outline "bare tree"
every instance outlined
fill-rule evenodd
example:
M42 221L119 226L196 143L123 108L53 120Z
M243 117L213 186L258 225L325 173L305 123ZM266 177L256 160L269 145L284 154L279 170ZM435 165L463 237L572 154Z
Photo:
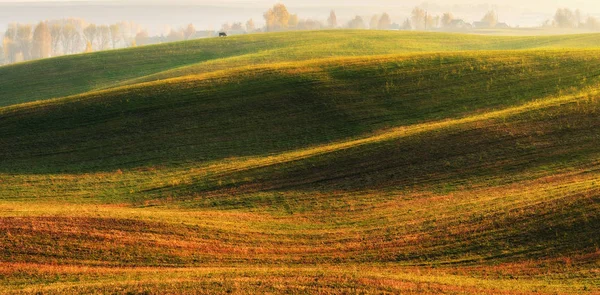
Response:
M32 29L31 25L21 24L17 24L17 42L24 60L31 60L32 40Z
M61 34L62 32L62 37L61 39L63 47L64 53L66 54L73 53L73 39L74 39L77 32L75 28L72 24L65 24L62 29Z
M121 39L120 26L117 24L112 24L114 25L110 25L109 30L110 28L110 33L112 44L112 48L115 49L117 48L117 45Z
M86 40L86 45L88 41L92 46L93 46L98 35L98 29L96 25L95 24L91 24L84 28L83 33L84 36Z
M4 37L12 40L16 40L17 38L17 24L13 23L12 23L8 25L4 35Z
M67 22L62 29L62 38L61 38L63 45L65 55L66 54L72 54L78 52L80 52L81 48L81 35L77 29L76 24L68 19Z
M17 43L14 39L16 35L8 34L10 27L9 28L3 39L3 46L5 61L7 63L14 63L18 61L18 56L20 53L19 47ZM16 30L15 33L16 34Z
M336 28L338 25L337 18L336 14L334 10L331 10L330 15L327 21L329 28Z
M4 54L6 64L7 63L12 63L16 62L16 57L18 49L18 45L16 43L16 24L9 24L5 32L3 39L3 45L2 43Z
M111 40L110 29L108 26L104 25L98 27L98 38L99 42L98 47L100 50L104 50L108 49Z
M58 48L61 43L62 33L62 26L58 24L53 24L50 29L51 37L52 35L51 42L52 52L52 56L57 56L58 54Z
M47 58L51 56L52 48L52 38L49 27L46 22L40 22L36 27L33 34L33 40L31 56L34 59Z
M137 33L141 32L141 30L140 26L134 23L130 22L119 22L118 25L120 29L121 38L126 45L130 44L134 41L137 34Z

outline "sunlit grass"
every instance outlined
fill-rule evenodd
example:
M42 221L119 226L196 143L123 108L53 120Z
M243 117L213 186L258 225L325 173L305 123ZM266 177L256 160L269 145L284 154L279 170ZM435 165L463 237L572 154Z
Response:
M217 293L356 294L593 294L599 290L600 240L597 231L600 221L600 104L598 91L600 63L595 35L540 37L502 37L384 32L311 32L256 35L171 44L46 60L0 68L13 79L26 72L50 77L43 83L2 88L0 115L0 293L213 294ZM72 64L81 65L80 78L67 80ZM99 66L116 59L121 65ZM562 47L593 49L567 50Z

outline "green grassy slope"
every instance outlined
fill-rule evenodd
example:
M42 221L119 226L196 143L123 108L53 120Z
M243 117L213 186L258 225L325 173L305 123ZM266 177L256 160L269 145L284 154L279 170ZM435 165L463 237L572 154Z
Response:
M240 71L219 72L209 75L191 76L94 93L38 104L12 107L1 110L0 127L2 143L0 150L7 158L0 169L5 171L40 172L112 170L152 165L180 165L241 156L262 155L354 137L386 128L461 116L566 93L598 83L600 60L590 51L563 52L495 53L422 55L410 57L349 58L261 67Z
M318 58L426 52L488 50L515 50L545 48L588 48L597 46L600 39L600 35L596 34L526 37L498 37L432 33L346 31L321 31L317 32L306 32L252 35L164 44L139 48L71 56L0 67L0 106L65 96L130 82L159 79L234 67L288 61L300 61Z
M0 68L0 73L14 77L51 65L86 65L78 82L59 70L44 82L30 83L37 96L27 96L27 90L18 86L1 90L10 95L0 113L0 294L127 293L251 294L255 293L472 294L594 294L599 291L600 239L597 233L600 223L600 101L599 97L600 49L559 49L563 47L592 47L598 35L542 37L494 37L386 32L302 32L204 40L47 60ZM117 57L130 66L125 69L87 71ZM143 62L143 55L156 56L157 63ZM52 82L67 88L44 89ZM171 57L156 54L170 48ZM214 54L195 59L200 51Z

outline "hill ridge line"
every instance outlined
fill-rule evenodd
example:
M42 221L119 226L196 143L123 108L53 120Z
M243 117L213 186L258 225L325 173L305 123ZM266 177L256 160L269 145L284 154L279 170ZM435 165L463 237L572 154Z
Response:
M407 59L439 57L472 56L502 52L503 54L521 52L534 53L595 52L600 53L600 49L594 48L569 48L561 49L540 47L542 48L532 48L505 50L495 49L475 51L471 50L445 51L407 52L369 55L347 56L333 56L318 58L311 58L296 60L286 60L277 62L269 61L253 64L230 67L222 69L210 70L205 72L184 74L165 78L160 78L161 75L176 74L180 71L204 65L217 64L224 61L232 60L254 56L260 56L267 52L282 50L285 48L279 48L275 50L263 50L246 54L229 56L197 62L179 66L142 76L122 81L86 92L74 95L83 95L98 91L123 89L123 87L132 87L136 85L155 85L145 83L184 81L192 77L197 77L212 78L227 73L257 69L275 69L305 67L320 65L329 65L334 62L339 61L357 61L361 60L370 61L381 61L392 58L403 58Z
M33 107L49 105L59 102L66 102L77 99L83 99L87 97L113 93L124 90L132 90L152 86L174 83L196 81L210 79L226 78L229 73L249 73L257 70L280 69L293 69L302 68L306 71L320 70L320 66L332 66L341 61L384 61L395 58L399 59L430 58L434 57L479 56L487 53L491 54L501 52L505 54L521 52L533 53L574 52L596 52L600 53L600 49L589 48L556 49L550 48L533 49L493 50L473 51L469 50L446 52L448 51L414 52L352 56L334 56L312 59L292 61L270 62L235 67L193 74L187 74L161 79L136 82L134 81L183 69L217 61L258 54L259 52L249 54L209 60L177 67L119 82L114 84L80 93L4 106L0 106L0 115L11 111ZM131 84L122 84L127 82L135 82ZM342 66L349 66L348 63Z

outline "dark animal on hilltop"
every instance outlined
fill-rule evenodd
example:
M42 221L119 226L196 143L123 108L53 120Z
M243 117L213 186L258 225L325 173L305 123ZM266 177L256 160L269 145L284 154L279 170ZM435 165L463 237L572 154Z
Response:
M219 37L227 37L227 34L224 32L220 32L219 35Z

